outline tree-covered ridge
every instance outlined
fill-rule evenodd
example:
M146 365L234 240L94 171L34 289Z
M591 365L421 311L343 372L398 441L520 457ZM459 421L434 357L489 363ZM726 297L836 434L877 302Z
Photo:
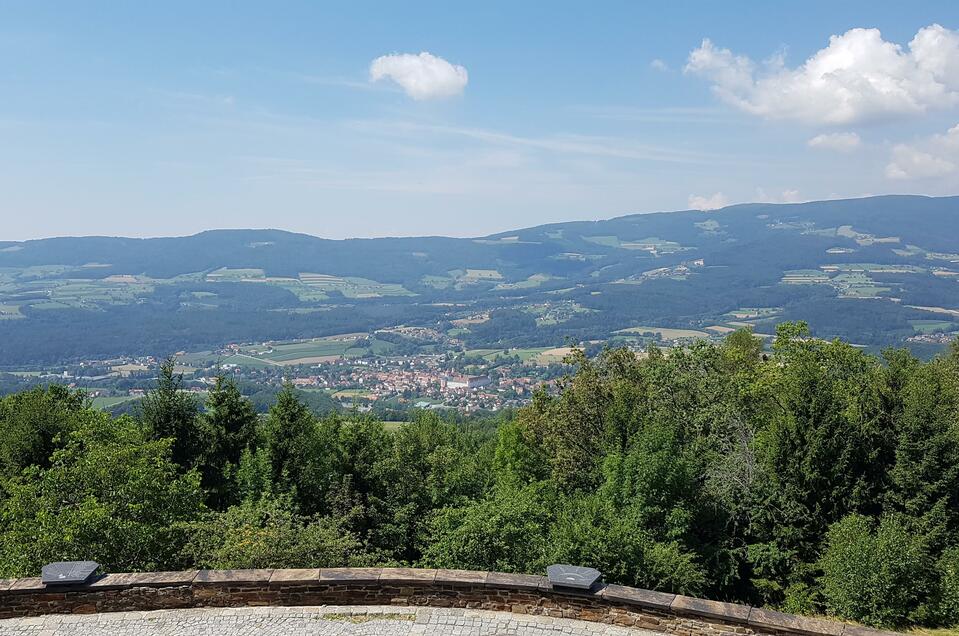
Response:
M426 237L331 240L273 230L219 230L186 237L143 239L87 237L0 243L0 367L213 349L226 344L294 339L374 330L402 324L449 329L450 321L488 312L490 322L460 334L469 348L535 347L613 338L621 330L641 326L703 328L733 320L730 315L744 308L776 309L775 316L753 322L759 333L773 328L773 320L807 320L814 334L877 347L908 345L931 356L947 338L922 338L959 331L959 307L954 306L959 278L959 197L888 196L787 205L747 204L710 212L692 211L632 215L600 221L557 223L477 238ZM536 308L568 312L559 320L537 321Z
M266 418L260 418L228 379L221 380L202 406L180 388L169 363L137 417L112 418L91 408L81 395L53 385L0 400L0 576L32 575L51 559L95 559L109 571L193 568L308 567L381 564L540 572L551 562L569 562L598 567L610 582L836 616L878 626L959 624L959 346L927 363L897 349L877 358L847 344L811 339L802 323L783 323L771 354L747 330L731 334L724 343L636 355L627 350L608 350L594 360L575 353L576 370L556 396L540 394L529 406L497 426L448 423L427 412L393 432L371 418L314 417L290 387L281 392Z

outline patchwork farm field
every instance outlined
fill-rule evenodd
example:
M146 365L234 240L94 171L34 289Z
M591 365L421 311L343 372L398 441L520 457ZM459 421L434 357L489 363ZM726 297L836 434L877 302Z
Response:
M690 329L668 328L663 327L637 326L617 331L616 334L642 334L651 333L655 334L664 340L710 338L711 334L705 331Z
M926 334L947 332L959 328L959 324L950 321L940 320L910 320L909 322L914 330L918 333Z
M452 289L460 290L469 289L481 283L498 283L493 289L513 289L534 288L553 278L544 274L535 274L524 280L506 282L502 273L494 269L467 268L447 270L446 276L434 275L423 276L420 280L422 284L437 290Z
M502 274L499 271L490 269L466 269L464 274L461 277L465 279L482 280L499 280L503 278Z
M544 366L561 363L564 357L573 350L569 347L537 347L531 348L487 349L475 349L466 351L465 354L470 357L480 357L490 362L499 357L518 357L522 362Z
M783 312L783 307L742 307L726 314L726 316L742 321L757 319L768 319L779 315ZM749 325L747 323L743 323L737 326Z
M302 273L297 277L268 277L262 268L221 268L206 272L197 272L165 278L154 278L139 274L116 274L96 279L95 272L106 265L97 264L78 268L59 266L36 266L21 268L0 268L0 320L18 319L25 316L24 310L100 309L143 302L153 297L160 287L184 284L256 283L280 287L293 293L299 302L307 303L327 301L334 295L349 299L362 299L415 295L401 285L386 283L359 277L343 277L312 273ZM196 291L182 294L181 307L188 309L217 309L216 293L208 291ZM90 278L83 278L89 272Z
M22 316L22 309L28 307L43 309L72 308L93 308L104 305L120 305L133 303L139 297L152 293L154 289L154 282L136 279L76 279L72 278L38 279L24 273L13 280L0 285L0 315Z
M837 271L850 272L881 273L895 273L899 274L906 273L925 273L927 270L918 266L908 265L869 263L846 263L842 264L832 264L820 266L824 272L833 272Z
M96 397L92 399L92 404L94 408L101 409L107 409L139 398L124 396L107 396L105 397Z
M534 315L538 326L547 326L560 324L570 320L577 315L590 313L593 311L585 307L578 303L570 301L562 301L533 304L522 307L522 311Z
M705 330L718 334L723 335L734 332L737 328L723 325L713 325L705 327Z
M20 319L24 318L19 305L4 305L0 304L0 320L11 319Z
M874 280L864 273L860 272L846 273L840 274L831 279L830 283L840 292L840 297L847 298L874 298L885 292L889 292L891 288L878 285Z
M784 273L781 282L788 285L828 285L836 290L840 298L877 298L893 289L877 282L868 274L917 274L926 272L921 268L904 265L884 265L868 263L849 263L851 264L827 265L821 266L820 270L791 270Z
M179 358L185 364L206 364L217 362L222 365L233 365L250 368L281 367L314 364L333 361L343 358L360 357L371 353L377 355L386 355L393 349L393 344L362 333L351 333L300 341L272 342L255 345L239 346L234 354L224 357L215 355L209 352L189 353Z
M299 300L306 302L326 300L330 297L330 293L337 293L346 298L360 299L365 298L377 298L389 296L409 296L416 295L398 284L382 283L377 281L359 277L344 277L319 273L302 272L296 277L267 277L263 269L253 268L221 268L206 275L207 282L235 282L268 284L278 286L288 290L295 294Z
M602 235L600 236L586 236L582 237L585 241L606 247L610 247L628 250L638 250L647 252L655 256L670 254L688 249L675 241L665 240L658 237L649 237L638 240L622 240L618 236Z
M937 314L943 314L951 316L959 317L959 309L953 309L942 307L912 305L908 305L908 307Z
M494 288L494 290L522 289L529 289L539 287L545 282L552 280L552 276L545 274L533 274L525 280L512 283L503 283L497 284Z
M376 281L358 277L340 277L323 274L305 273L300 273L299 281L308 287L325 292L338 292L348 298L374 298L386 296L411 296L415 295L401 285L382 283Z
M781 282L785 284L819 284L830 282L830 277L822 271L816 270L808 269L806 270L791 270L784 272Z

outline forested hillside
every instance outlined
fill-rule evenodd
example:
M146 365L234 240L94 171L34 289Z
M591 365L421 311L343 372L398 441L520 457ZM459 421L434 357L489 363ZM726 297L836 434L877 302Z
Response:
M556 396L541 394L515 417L492 425L451 424L425 413L394 431L361 416L316 419L288 386L262 420L227 378L220 381L203 406L180 390L170 362L137 415L114 418L91 408L84 396L58 386L7 396L0 403L0 577L35 575L46 561L94 558L108 571L194 568L308 567L382 564L541 572L549 562L567 562L598 567L611 582L777 607L793 612L824 613L876 626L959 624L959 346L926 363L899 349L877 358L845 343L811 339L802 323L781 323L772 352L763 354L759 340L743 329L721 343L637 355L625 349L610 349L594 360L574 352L576 370Z
M621 331L640 327L736 329L745 320L759 332L770 334L776 320L806 320L815 335L873 347L906 346L927 355L939 350L959 328L959 197L888 196L787 205L749 204L709 212L693 211L630 215L608 220L551 224L476 238L427 237L332 240L273 230L219 230L186 237L145 239L86 237L0 243L0 367L51 364L124 355L167 355L178 351L209 350L228 343L305 338L378 329L403 324L448 330L450 321L489 312L491 323L461 335L470 348L531 347L623 337ZM545 312L559 318L537 321Z

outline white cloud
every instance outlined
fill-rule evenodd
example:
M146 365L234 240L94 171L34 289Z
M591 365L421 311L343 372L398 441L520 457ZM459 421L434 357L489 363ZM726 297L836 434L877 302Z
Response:
M670 70L670 67L662 60L657 58L650 61L650 67L655 70L663 72L666 72Z
M757 188L754 202L761 203L798 203L803 201L798 190L794 189L789 189L785 190L778 196L771 196L767 194L763 188Z
M729 205L729 201L722 192L717 192L710 196L689 195L688 200L688 205L689 209L707 211L721 208Z
M934 24L920 29L905 49L897 44L883 40L879 30L858 28L831 37L827 47L817 52L796 68L787 68L781 53L760 64L747 57L733 54L730 50L716 47L708 38L690 54L684 72L707 77L720 99L749 113L770 119L796 120L812 124L841 125L882 118L922 114L932 109L949 108L959 104L959 33Z
M384 79L390 79L401 87L408 96L416 100L423 100L452 97L462 93L468 82L468 71L462 66L452 64L442 58L427 52L417 54L394 54L378 57L370 64L370 80L375 82Z
M886 167L885 173L888 178L897 180L920 179L932 179L956 175L959 164L959 125L949 129L945 134L938 134L926 139L919 140L913 144L899 144L893 147L891 161Z
M786 190L781 193L781 198L782 202L787 203L797 203L803 200L800 196L799 190L792 189L794 190Z
M807 145L813 148L832 150L845 153L851 152L858 148L861 144L861 138L857 133L851 132L834 133L820 134L808 140Z

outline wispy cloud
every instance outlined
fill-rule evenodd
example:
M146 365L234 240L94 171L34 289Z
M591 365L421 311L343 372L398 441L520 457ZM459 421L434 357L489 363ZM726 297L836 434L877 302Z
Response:
M167 105L182 107L196 107L231 108L236 105L236 99L233 95L225 94L204 93L183 91L165 90L154 89L150 92L155 96L165 101Z
M306 185L324 189L447 195L466 194L472 189L468 182L458 179L451 179L449 174L439 175L432 175L426 178L421 175L413 175L405 170L347 170L318 166L315 161L286 158L264 157L254 157L247 160L258 169L248 179L256 181L276 181L288 184Z
M807 145L810 147L837 151L847 153L854 151L861 146L861 138L856 132L839 132L837 133L827 133L818 135L808 140Z
M291 72L284 75L298 81L308 84L324 86L339 87L372 92L376 92L397 91L397 89L386 84L373 83L352 78L331 76L325 76L306 73L299 73Z
M626 122L649 123L717 124L747 124L751 122L745 117L732 112L728 109L713 107L676 107L644 108L624 106L575 106L570 109L577 113L581 113L599 119Z
M267 156L249 156L240 158L246 180L266 183L270 182L326 190L387 192L449 196L492 197L561 196L563 192L580 195L590 191L598 182L618 189L635 177L616 170L597 170L587 164L577 163L569 165L547 166L530 160L521 153L498 151L474 151L452 150L414 153L410 161L391 162L384 168L344 168L323 160Z
M490 144L522 147L560 154L583 155L621 159L676 163L708 163L721 159L714 155L698 151L686 151L613 137L575 134L562 134L546 137L533 137L516 135L488 129L427 124L399 121L357 120L348 123L354 129L371 133L420 138L425 134L465 138Z

